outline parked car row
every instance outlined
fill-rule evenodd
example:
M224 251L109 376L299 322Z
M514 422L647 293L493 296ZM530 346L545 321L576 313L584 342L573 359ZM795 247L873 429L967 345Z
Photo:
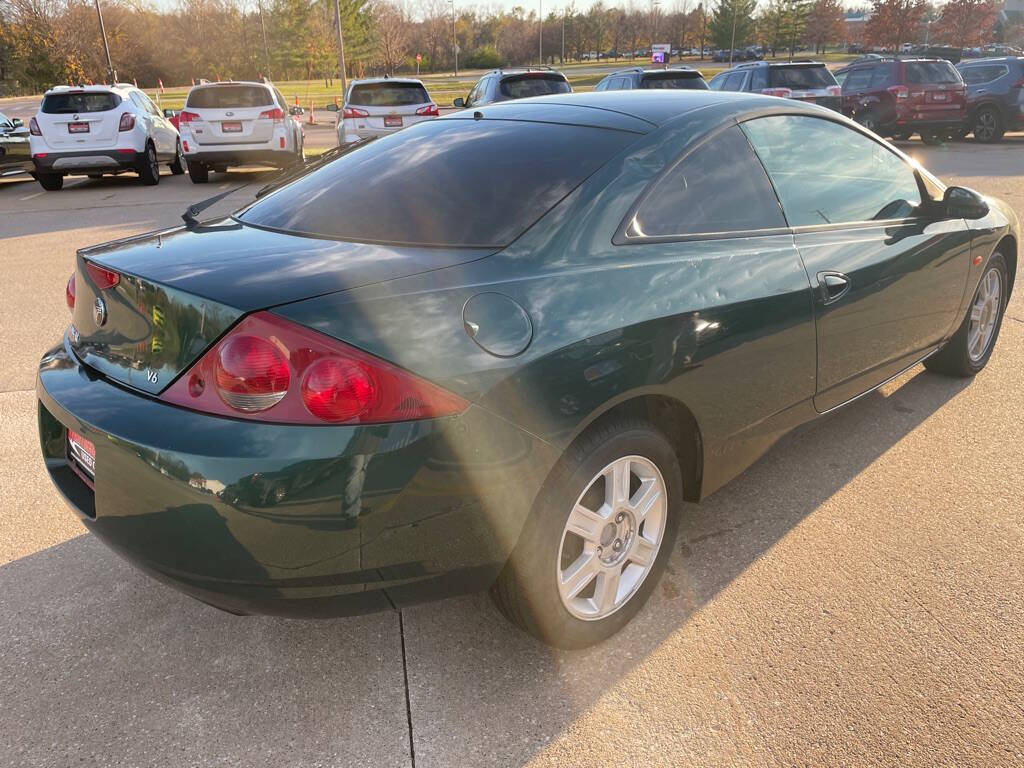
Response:
M210 170L224 171L229 166L257 163L284 168L304 160L302 127L290 117L283 96L269 82L223 82L201 84L192 88L180 114L160 110L144 92L131 84L75 86L58 86L46 92L38 110L28 125L31 170L44 190L61 190L66 174L85 174L94 179L106 174L137 173L143 185L158 185L160 165L167 164L173 174L183 174L187 168L193 183L206 183Z

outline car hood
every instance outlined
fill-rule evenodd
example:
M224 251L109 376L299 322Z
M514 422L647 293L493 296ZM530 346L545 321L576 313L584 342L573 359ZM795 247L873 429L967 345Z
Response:
M207 299L242 313L452 266L485 257L496 249L478 249L393 246L312 238L271 231L226 218L192 228L180 227L119 240L81 250L80 255L89 261L195 297Z

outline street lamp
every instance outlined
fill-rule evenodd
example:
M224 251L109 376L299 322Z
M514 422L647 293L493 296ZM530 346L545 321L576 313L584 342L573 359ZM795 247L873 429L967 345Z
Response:
M100 29L107 63L107 77L113 86L117 79L116 72L113 70L111 60L106 33L101 10L99 4L99 0L94 0L95 6L98 16Z
M698 12L700 16L701 22L700 49L700 61L704 59L705 38L706 30L706 16L702 2L698 4Z
M733 54L735 47L735 37L738 8L738 0L732 0L734 6L734 10L732 22L732 28L730 49L729 58L729 67L731 68L733 64Z
M455 4L454 0L451 0L452 12L453 40L454 66L454 76L458 77L458 46L456 32L456 25Z
M539 34L539 64L543 66L543 21L542 0L538 0Z

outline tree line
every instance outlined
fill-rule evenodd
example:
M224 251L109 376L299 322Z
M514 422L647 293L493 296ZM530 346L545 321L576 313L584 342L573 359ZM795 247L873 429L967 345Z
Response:
M680 49L763 47L777 53L813 47L816 52L852 41L841 0L675 0L674 5L650 0L614 5L597 2L583 10L572 5L547 11L542 24L536 8L517 6L507 10L453 9L448 0L416 0L415 4L390 0L339 0L349 75L451 71L457 62L462 69L543 63L554 65L599 54L622 60L659 42ZM263 75L279 81L322 78L329 82L337 73L335 0L183 0L167 11L132 0L101 0L112 63L121 80L135 80L143 87L182 85L198 79L251 79ZM0 89L30 93L61 83L103 82L107 71L94 0L0 0ZM859 42L892 48L930 33L932 40L965 46L1021 34L1018 29L1000 28L993 0L954 0L937 7L922 0L873 0Z

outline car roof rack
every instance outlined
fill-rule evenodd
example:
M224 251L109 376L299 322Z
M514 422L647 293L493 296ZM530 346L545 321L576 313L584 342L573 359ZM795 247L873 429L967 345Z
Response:
M532 66L519 67L499 68L492 70L491 74L498 74L522 72L541 71L556 71L554 67L548 66Z

